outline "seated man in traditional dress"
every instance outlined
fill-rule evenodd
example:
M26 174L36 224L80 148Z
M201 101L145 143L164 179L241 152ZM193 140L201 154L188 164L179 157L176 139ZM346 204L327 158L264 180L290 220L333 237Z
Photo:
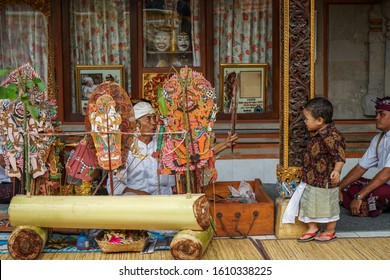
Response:
M132 195L137 194L141 195L154 194L172 194L172 189L176 184L174 175L158 174L159 164L157 157L157 138L155 133L157 128L156 114L151 104L145 101L141 101L133 106L136 122L136 132L139 137L135 137L133 145L127 159L125 168L118 171L113 177L114 195ZM218 153L237 144L238 138L238 134L229 135L224 141L214 145L215 153ZM111 192L110 181L109 179L107 185L109 194Z
M351 211L352 215L377 217L381 212L389 207L390 199L390 151L389 147L390 143L390 97L376 98L376 128L383 131L376 135L371 142L369 147L357 165L343 178L339 185L340 199L343 206ZM368 169L376 166L380 170L371 180L361 177Z
M156 114L150 103L142 101L134 105L134 111L136 122L136 133L139 135L134 140L133 146L128 156L125 168L117 172L113 177L114 195L132 195L136 194L141 195L159 195L172 194L172 187L175 186L175 176L158 174L159 164L156 153L157 149L157 144L156 131L157 127ZM108 179L109 194L111 187Z

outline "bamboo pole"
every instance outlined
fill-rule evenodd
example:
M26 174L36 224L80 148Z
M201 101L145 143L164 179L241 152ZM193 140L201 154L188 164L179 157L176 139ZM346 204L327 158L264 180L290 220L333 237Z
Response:
M33 226L20 226L15 228L8 239L8 243L7 247L10 254L13 259L28 260L37 259L44 247L48 238L48 230L46 229Z
M209 244L213 237L214 231L212 226L210 225L207 230L203 231L184 230L179 232L173 239L170 245L170 251L174 259L179 260L197 260L201 259Z
M202 230L206 229L210 224L209 202L204 194L194 194L191 198L187 198L186 195L161 195L139 196L31 196L17 195L11 201L9 208L9 219L12 226L29 225L51 228L74 228L123 229L146 230L181 230L185 229Z
M189 71L187 68L187 75L183 85L183 83L181 83L182 89L182 107L183 111L184 127L187 132L189 132L189 134L185 134L185 138L186 160L186 176L187 194L187 198L190 198L191 194L191 190L190 171L190 158L189 145L189 141L188 137L192 137L192 133L188 130L190 129L188 117L188 102L187 97L188 75Z

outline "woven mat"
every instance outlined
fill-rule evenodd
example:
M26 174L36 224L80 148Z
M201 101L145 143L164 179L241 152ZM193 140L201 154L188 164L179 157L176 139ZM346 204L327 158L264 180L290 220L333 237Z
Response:
M291 239L281 240L255 240L260 251L264 259L277 260L390 260L390 238L374 237L376 238L339 238L334 241L326 243L321 243L313 241L301 243Z
M51 234L45 247L42 252L45 253L76 253L74 252L80 253L101 252L101 250L94 240L90 240L90 246L88 250L81 250L77 249L76 245L77 235L69 235L55 234ZM0 233L0 254L8 254L7 245L7 241L10 233Z
M202 260L263 260L262 256L250 238L244 239L215 239L211 241L207 249L202 257ZM161 251L156 251L150 254L141 254L137 252L109 253L107 254L100 252L88 252L84 253L72 252L66 252L69 254L46 253L42 253L39 257L40 260L174 260L169 250L163 250ZM10 255L2 254L4 255L0 255L0 260L11 260Z
M85 253L102 252L102 251L97 243L94 238L101 230L91 230L90 234L89 243L89 250L81 250L77 249L76 244L78 235L68 234L50 234L47 242L45 247L42 251L42 253ZM164 235L158 236L157 230L153 232L148 232L151 236L148 240L154 237L155 241L154 251L158 251L169 250L169 246L170 242L173 237L168 236L164 238ZM0 235L0 254L9 254L7 247L7 240L11 233L2 232ZM167 230L165 234L170 234Z

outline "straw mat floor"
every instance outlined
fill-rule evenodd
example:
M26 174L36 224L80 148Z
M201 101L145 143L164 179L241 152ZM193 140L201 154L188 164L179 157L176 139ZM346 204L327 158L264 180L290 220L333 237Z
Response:
M204 260L253 260L264 259L250 238L245 239L215 239L211 241L205 253L202 258ZM167 250L163 251L156 251L150 254L142 254L138 252L114 253L102 253L98 252L92 253L42 253L39 258L42 260L173 260L171 253ZM12 260L11 256L8 254L0 254L0 260Z
M327 243L310 242L300 243L293 239L275 240L252 240L251 238L241 239L213 239L202 258L204 260L390 260L390 237L376 237L374 238L339 238L335 241ZM172 260L172 254L167 250L165 251L156 251L150 254L142 254L137 252L115 253L109 253L107 254L98 252L90 253L42 253L38 258L42 260ZM0 260L13 260L9 254L0 254Z
M312 241L303 243L300 243L295 240L255 240L260 251L265 259L276 260L390 260L390 238L338 238L337 240L327 243L321 243Z

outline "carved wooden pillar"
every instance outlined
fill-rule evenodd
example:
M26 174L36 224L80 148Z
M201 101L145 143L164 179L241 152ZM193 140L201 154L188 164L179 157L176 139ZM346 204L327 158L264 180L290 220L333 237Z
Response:
M281 98L282 102L281 119L281 144L280 163L277 167L278 190L281 197L290 197L295 189L295 185L299 183L301 176L301 172L303 157L308 137L303 120L302 111L303 106L310 98L314 97L314 13L315 0L281 0L280 5L281 17L283 22L281 32L281 36L282 40L281 45L282 54L281 75L282 86Z

